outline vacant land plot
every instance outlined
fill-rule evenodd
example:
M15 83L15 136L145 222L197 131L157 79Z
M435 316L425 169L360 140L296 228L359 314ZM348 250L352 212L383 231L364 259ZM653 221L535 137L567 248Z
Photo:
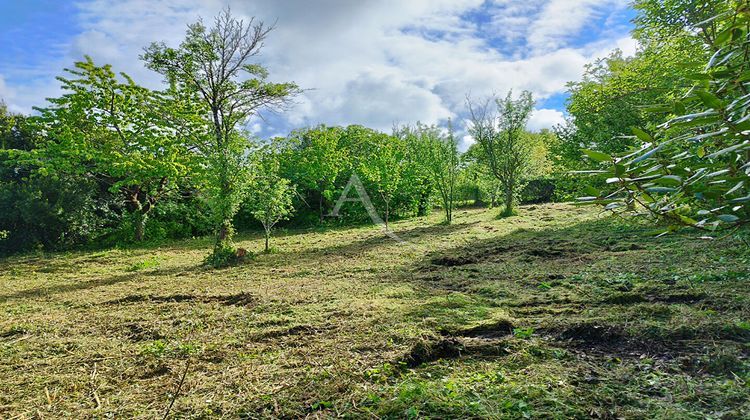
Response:
M746 231L713 241L699 240L694 231L657 239L647 229L598 214L595 210L563 205L521 207L519 217L495 219L496 212L479 209L458 211L453 226L438 225L439 216L393 224L393 230L408 243L393 242L374 227L285 232L273 241L278 252L258 256L240 266L216 271L200 266L211 242L199 239L146 248L16 257L0 261L0 417L163 417L172 402L171 415L182 417L468 417L606 417L736 418L750 415L750 286L750 256ZM261 250L262 238L253 235L240 238L240 247Z

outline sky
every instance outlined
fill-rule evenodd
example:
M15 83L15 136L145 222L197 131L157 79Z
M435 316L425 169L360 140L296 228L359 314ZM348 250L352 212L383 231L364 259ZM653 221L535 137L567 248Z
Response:
M154 40L176 47L184 36L186 25L202 18L208 23L224 8L229 6L236 17L248 20L252 17L276 25L257 60L268 68L272 81L294 81L304 90L292 108L281 114L267 113L248 122L248 129L262 138L284 135L296 128L320 124L335 125L360 124L389 132L394 124L414 123L443 124L451 117L465 148L473 141L466 133L466 97L482 98L492 94L504 95L509 91L531 90L537 103L527 126L534 131L561 123L565 116L566 82L580 79L586 64L618 47L627 55L635 53L636 43L631 36L633 12L624 0L186 0L0 0L0 97L14 112L31 113L34 106L44 106L46 98L62 94L56 77L63 75L63 69L89 54L98 65L111 64L116 71L124 71L141 84L155 89L162 86L162 76L145 69L138 55Z

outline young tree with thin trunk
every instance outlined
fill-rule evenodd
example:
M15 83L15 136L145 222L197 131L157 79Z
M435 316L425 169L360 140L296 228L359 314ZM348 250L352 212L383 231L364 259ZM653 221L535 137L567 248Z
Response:
M454 206L456 184L460 170L460 160L457 142L454 135L452 124L449 119L447 136L442 133L435 127L419 127L419 133L425 148L425 155L424 164L431 175L433 182L439 193L445 215L445 222L451 224Z
M269 241L273 229L278 222L288 219L294 211L293 200L295 189L289 180L280 176L278 156L267 150L260 150L258 154L257 172L253 186L253 192L247 203L254 218L263 225L265 236L265 244L264 251L269 252Z
M389 222L392 199L401 184L406 151L405 142L398 137L379 133L367 137L365 148L365 154L359 165L359 172L370 182L375 185L384 205L384 212L385 230L389 229Z
M447 135L438 126L430 126L419 123L414 127L405 126L399 129L394 129L395 135L405 140L409 148L413 149L417 160L411 164L418 166L427 176L428 180L437 191L445 216L445 222L450 224L452 220L457 182L460 171L460 159L457 142L455 138L451 123L449 119Z
M142 57L148 68L164 74L172 86L188 93L197 101L203 105L205 122L211 133L205 140L196 145L201 155L205 156L211 187L211 200L216 226L216 239L213 256L216 264L222 264L222 255L229 257L234 251L231 241L233 231L232 220L247 189L249 178L244 170L244 156L248 155L249 143L246 137L239 134L239 127L263 109L272 110L282 109L300 90L295 83L276 83L268 81L268 71L262 66L252 62L262 49L263 43L273 28L253 19L246 23L233 17L231 11L227 9L216 18L212 27L208 29L202 21L189 25L185 39L177 48L168 47L163 43L154 43L146 49Z
M473 102L467 98L467 103L472 124L470 129L470 133L481 147L482 152L481 156L492 174L498 181L503 191L505 206L502 215L509 216L513 214L513 206L516 193L520 186L522 177L529 165L531 150L525 130L526 124L532 111L534 103L531 93L524 90L518 99L513 99L511 90L505 99L490 98L480 102Z

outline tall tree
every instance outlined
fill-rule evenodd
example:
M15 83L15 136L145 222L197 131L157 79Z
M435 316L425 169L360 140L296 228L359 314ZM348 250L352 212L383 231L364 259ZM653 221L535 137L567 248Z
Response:
M110 190L121 194L135 225L134 237L138 241L143 240L146 220L157 202L175 186L177 182L195 168L193 164L194 155L183 144L169 117L172 101L163 94L137 85L130 77L122 72L120 81L109 65L97 67L89 56L85 61L76 63L74 69L66 69L71 78L59 77L65 94L59 98L49 99L50 106L37 109L41 115L37 119L45 135L43 145L34 151L38 158L39 171L83 175L108 186Z
M249 180L243 173L241 166L250 146L247 137L238 134L238 127L263 109L279 110L287 105L292 97L300 91L295 83L276 83L268 81L268 71L263 66L251 62L262 50L263 42L274 28L252 19L246 23L233 17L227 8L216 18L212 27L208 29L201 20L188 26L185 39L178 48L167 47L164 43L152 43L141 57L149 68L165 75L170 84L188 92L205 107L205 119L212 133L209 139L197 145L202 155L206 156L212 186L212 201L216 227L215 257L233 253L231 241L233 233L232 219L246 190Z
M498 180L503 190L505 207L503 211L504 216L512 215L515 196L530 160L530 144L525 134L525 127L533 108L534 102L530 92L524 90L518 99L513 99L511 91L505 99L493 98L474 103L467 99L467 103L472 124L470 132L474 138L481 146L482 156L494 177Z

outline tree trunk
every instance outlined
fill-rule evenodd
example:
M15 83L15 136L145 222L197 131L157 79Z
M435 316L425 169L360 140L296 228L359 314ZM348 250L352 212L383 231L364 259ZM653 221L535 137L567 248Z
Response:
M265 232L265 246L264 250L267 254L269 251L269 244L270 232L271 231L267 230Z
M388 225L389 219L389 201L385 201L385 207L386 205L385 212L385 228L387 232L389 229Z
M135 214L135 239L137 242L141 242L144 240L145 232L145 226L147 218L147 215L142 212L141 210L137 210Z
M218 249L228 244L231 239L232 221L226 219L222 221L218 231L216 241L215 248Z
M322 191L319 191L319 220L320 224L322 224L324 220L323 208L324 200L323 194Z
M512 215L513 209L513 188L511 187L506 187L505 192L505 208L504 213L507 217L508 216Z

